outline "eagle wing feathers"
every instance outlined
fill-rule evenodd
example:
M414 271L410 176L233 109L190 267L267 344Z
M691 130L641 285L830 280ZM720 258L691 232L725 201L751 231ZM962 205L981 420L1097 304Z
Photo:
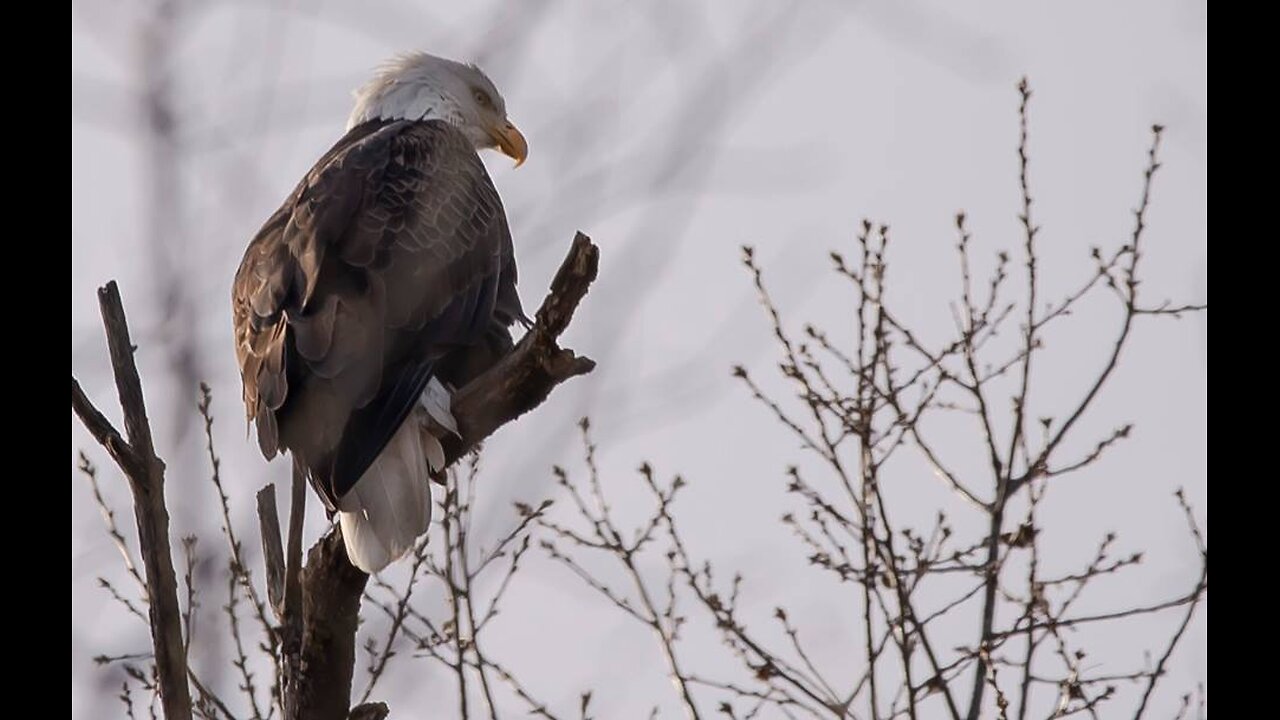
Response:
M525 318L516 295L512 244L501 200L467 137L443 121L372 121L353 128L317 163L249 245L233 286L233 316L247 412L257 425L260 448L268 458L287 448L308 471L311 481L331 511L385 447L416 403L436 367L457 365L451 351L477 345L494 346L494 332L511 342L505 326Z

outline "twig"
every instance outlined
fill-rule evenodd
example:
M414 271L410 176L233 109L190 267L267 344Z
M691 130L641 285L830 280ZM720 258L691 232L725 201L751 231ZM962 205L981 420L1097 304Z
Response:
M1183 491L1178 489L1176 496L1185 516L1202 559L1201 573L1196 587L1182 620L1156 665L1149 678L1140 703L1134 716L1135 720L1140 720L1147 708L1148 703L1165 671L1168 662L1192 620L1207 587L1207 545L1196 521L1192 509L1186 499Z
M126 569L146 597L146 584L134 561L126 540L115 521L115 512L107 503L101 491L98 481L96 467L81 450L78 454L78 469L89 481L95 502L98 506L103 518L108 534L112 539L120 553Z

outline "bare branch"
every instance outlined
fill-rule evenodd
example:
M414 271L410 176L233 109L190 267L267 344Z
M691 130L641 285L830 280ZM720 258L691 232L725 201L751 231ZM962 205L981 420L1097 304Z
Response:
M555 386L571 378L588 373L594 368L594 362L558 346L555 341L563 333L598 272L599 250L586 235L578 232L566 257L551 284L550 290L536 314L535 323L513 351L494 367L458 391L453 397L451 410L457 419L460 437L449 436L443 440L448 464L452 464L503 425L514 420L543 402Z
M275 484L271 483L262 488L256 495L257 509L263 548L268 600L277 618L282 620L284 607L285 562L276 499Z
M87 428L119 464L128 479L132 493L149 598L148 607L162 702L166 720L190 720L191 700L187 680L187 667L177 595L177 584L170 547L168 514L164 498L164 465L155 453L128 326L116 283L112 281L97 291L115 379L125 421L127 444L88 400L73 377L73 408Z

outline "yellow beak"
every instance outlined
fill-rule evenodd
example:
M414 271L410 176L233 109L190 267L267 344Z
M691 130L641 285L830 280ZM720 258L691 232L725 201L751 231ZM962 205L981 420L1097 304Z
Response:
M501 127L491 129L490 133L501 152L515 160L515 167L519 167L527 159L528 147L526 140L520 131L509 121L505 121Z

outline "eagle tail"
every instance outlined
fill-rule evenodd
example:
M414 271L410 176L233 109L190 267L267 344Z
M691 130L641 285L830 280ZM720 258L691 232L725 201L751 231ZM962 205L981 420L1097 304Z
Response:
M430 476L432 469L443 465L443 450L437 438L424 429L421 416L415 411L407 417L390 441L356 483L339 501L340 522L349 559L357 567L369 574L377 572L406 554L413 546L417 538L428 530L431 516Z

